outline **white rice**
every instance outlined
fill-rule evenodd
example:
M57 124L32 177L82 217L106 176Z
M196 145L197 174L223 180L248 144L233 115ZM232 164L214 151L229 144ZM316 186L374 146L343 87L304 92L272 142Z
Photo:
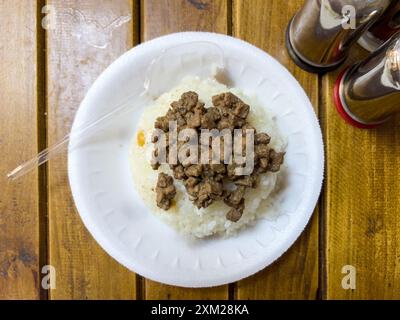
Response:
M207 108L212 106L211 100L214 95L229 91L235 94L251 107L248 122L258 130L268 133L272 138L270 146L279 152L284 150L284 142L277 129L272 116L268 113L267 109L259 104L256 98L245 96L239 89L227 87L212 79L202 80L195 78L188 78L175 88L159 97L152 105L146 108L141 117L132 145L130 158L133 178L141 197L152 212L179 232L183 234L200 238L218 234L230 235L252 222L258 217L268 214L272 209L269 199L272 192L276 188L278 175L282 172L274 173L269 172L260 176L258 185L256 189L248 189L245 198L245 209L242 217L237 223L226 220L225 214L231 209L221 201L217 201L207 208L198 210L189 199L182 182L175 179L175 185L177 189L177 194L175 198L175 204L167 211L157 208L154 189L156 184L159 172L163 172L173 175L167 164L163 165L157 170L153 170L150 165L151 154L153 147L151 136L154 129L154 123L156 118L165 114L173 101L179 100L182 93L193 90L199 94L199 99L205 103ZM145 144L140 147L137 142L137 134L142 131L145 135Z

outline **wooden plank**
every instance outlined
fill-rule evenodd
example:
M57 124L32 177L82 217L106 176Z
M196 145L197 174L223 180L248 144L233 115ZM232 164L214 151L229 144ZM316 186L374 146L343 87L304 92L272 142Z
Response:
M38 175L37 170L15 181L9 182L5 181L6 174L17 165L35 155L38 147L37 124L38 96L37 92L38 84L38 78L36 36L36 1L29 2L0 0L0 7L0 71L0 95L2 99L0 106L1 115L0 122L0 137L2 152L2 160L0 164L0 175L2 179L0 186L0 299L38 299L40 295L39 242L39 212Z
M209 31L223 33L228 33L230 22L228 18L228 9L229 1L225 0L202 1L184 0L146 0L142 2L142 40L146 41L158 36L174 32L185 31ZM228 286L222 286L214 288L188 289L169 286L146 280L145 283L145 299L228 299Z
M137 5L128 0L93 0L75 1L49 0L47 4L54 7L56 13L55 28L48 30L47 37L48 54L47 58L48 78L47 88L48 92L48 144L53 144L69 132L72 119L85 93L100 73L121 54L133 46L133 39L139 37L132 32L137 30ZM68 182L67 175L66 154L50 162L48 171L49 189L49 262L57 269L57 288L51 292L51 299L134 299L136 294L135 275L120 265L104 252L93 239L83 225L75 209ZM131 21L115 29L112 34L112 38L107 38L106 29L94 29L95 22L104 27L121 16L133 15ZM90 30L92 38L76 37L85 30Z
M327 153L327 175L324 200L326 208L326 245L325 250L327 275L326 280L327 289L326 298L331 299L400 299L400 237L399 233L400 223L400 183L400 116L394 118L380 128L372 130L364 130L353 128L340 118L333 103L333 86L340 70L325 76L323 80L323 107L325 134L325 141ZM356 271L356 290L346 290L342 289L342 268L347 265L354 266ZM367 54L357 46L352 49L352 56L349 60L354 62Z
M228 33L230 27L230 23L228 17L230 0L142 0L142 17L143 21L142 34L142 40L148 40L163 35L174 32L187 31L203 31L223 33Z
M291 249L287 253L271 266L254 276L239 282L237 286L236 297L240 299L316 299L318 287L318 216L317 209L306 230ZM291 71L303 87L310 98L317 112L318 100L318 76L304 72L291 61L285 49L285 29L290 19L303 4L303 0L295 0L287 1L284 6L280 0L235 0L233 10L233 35L249 42L263 49L276 58Z

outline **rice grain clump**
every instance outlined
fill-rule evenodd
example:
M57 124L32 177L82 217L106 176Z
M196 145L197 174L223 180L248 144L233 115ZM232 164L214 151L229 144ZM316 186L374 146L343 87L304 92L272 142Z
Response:
M140 119L132 148L131 161L131 167L135 183L141 196L151 211L181 233L190 235L200 238L216 234L223 234L230 235L257 218L270 212L270 195L277 185L278 175L282 172L267 172L260 175L256 188L245 190L245 208L241 217L237 222L230 221L226 215L230 208L222 201L214 201L208 207L199 209L192 202L181 180L174 180L175 190L174 199L170 202L168 212L158 207L155 190L160 172L173 176L173 174L168 164L162 164L157 171L153 170L151 163L153 149L152 136L156 119L167 113L172 102L178 101L183 93L190 91L195 91L207 109L212 106L212 97L222 93L230 92L250 106L250 112L247 118L248 123L259 132L265 132L271 137L270 148L280 152L284 150L284 143L271 116L264 107L260 106L256 100L246 96L237 89L230 89L212 79L202 80L195 78L184 79L181 84L158 98L153 105L146 108Z

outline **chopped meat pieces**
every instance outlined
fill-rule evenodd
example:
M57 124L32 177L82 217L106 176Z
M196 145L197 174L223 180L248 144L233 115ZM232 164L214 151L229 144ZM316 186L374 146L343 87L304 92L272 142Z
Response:
M173 178L170 176L164 173L160 173L158 177L158 179L156 187L156 198L157 206L165 210L169 210L171 206L171 201L175 197L176 193L176 189L173 183Z
M206 108L196 92L190 91L181 95L180 99L171 103L170 107L165 115L156 119L154 127L168 133L170 129L168 121L176 121L177 133L184 129L191 129L193 133L202 144L199 148L199 157L203 150L209 150L208 163L200 164L187 161L171 164L170 168L175 179L182 181L190 200L199 208L206 208L215 201L220 200L231 208L226 214L226 219L233 222L239 221L243 214L245 206L245 194L247 189L256 187L258 175L269 171L278 172L284 160L284 153L277 152L269 147L271 137L265 132L256 132L255 128L246 121L250 111L250 106L230 92L220 94L212 97L213 106ZM221 130L228 129L233 140L234 129L241 129L242 135L242 154L246 158L246 130L253 130L254 136L254 169L250 175L236 175L236 168L245 167L233 161L227 164L223 161L232 159L232 154L224 155L224 138L220 142L220 156L216 161L213 156L218 156L218 152L212 149L211 138L207 144L201 140L201 133L202 129L216 129ZM176 194L173 178L166 174L160 172L155 190L157 206L167 211L171 206L171 202ZM166 156L172 146L177 147L177 151L184 151L183 146L191 140L188 136L186 141L171 140L169 146L167 134ZM161 164L152 162L153 169L157 170ZM228 190L225 186L230 184L234 189ZM185 153L188 158L190 154L189 148ZM159 140L155 138L151 141L155 143ZM228 155L229 159L223 158Z

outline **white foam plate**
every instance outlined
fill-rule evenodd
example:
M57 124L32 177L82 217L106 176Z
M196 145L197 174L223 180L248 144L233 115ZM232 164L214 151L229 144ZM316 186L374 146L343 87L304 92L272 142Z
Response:
M163 283L187 287L203 287L221 285L242 279L266 267L283 254L297 239L310 219L319 195L323 178L323 146L320 128L310 101L297 81L283 66L265 52L243 41L220 34L189 32L173 34L152 40L130 50L108 67L92 86L77 112L72 131L91 119L98 117L133 93L142 91L145 72L150 62L166 48L191 41L206 41L216 43L224 51L227 71L235 87L256 95L260 102L269 108L276 117L278 127L288 143L285 160L287 168L286 184L276 201L278 209L274 215L258 221L255 225L240 232L237 236L226 238L216 238L194 241L187 240L153 216L138 195L131 177L128 156L130 146L141 110L136 110L132 117L121 117L92 138L76 145L73 138L70 143L68 170L70 183L76 206L85 225L102 248L121 264L144 277Z

